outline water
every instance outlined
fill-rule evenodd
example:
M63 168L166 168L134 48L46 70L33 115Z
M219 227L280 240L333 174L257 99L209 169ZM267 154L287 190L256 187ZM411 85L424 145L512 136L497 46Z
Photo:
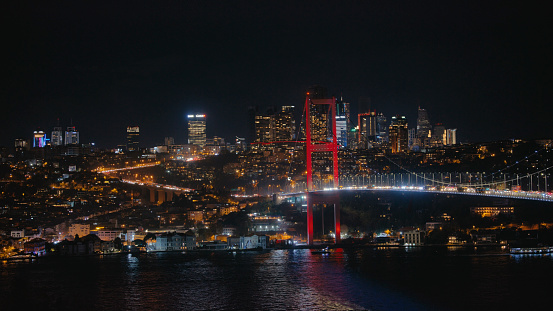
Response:
M44 310L305 310L348 310L355 309L378 310L517 310L549 306L550 284L553 279L553 256L513 257L496 249L459 249L443 248L396 248L345 250L326 255L313 254L308 250L275 250L270 252L226 253L157 253L141 254L136 257L128 255L115 255L99 257L46 258L29 262L5 262L0 264L0 310L12 310L18 308Z

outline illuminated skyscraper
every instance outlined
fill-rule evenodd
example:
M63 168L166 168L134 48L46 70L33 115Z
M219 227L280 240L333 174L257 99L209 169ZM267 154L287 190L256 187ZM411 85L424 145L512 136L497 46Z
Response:
M328 115L328 107L324 105L310 105L310 111L309 113L310 117L311 139L314 141L329 141L327 135L332 132L328 128L329 124ZM327 93L327 88L320 86L316 85L309 88L307 93L311 100L316 99L324 99L328 98ZM304 128L302 128L303 137L306 137Z
M46 134L41 130L35 130L33 134L34 134L33 145L33 147L37 147L41 148L46 146Z
M294 106L282 106L281 111L277 113L272 117L271 124L271 141L288 141L293 140L295 135L295 131Z
M347 148L348 146L348 123L345 115L337 115L336 118L336 133L338 145L342 148Z
M408 151L408 130L407 125L408 127L407 119L403 116L393 116L389 128L389 139L392 149L392 153L399 153Z
M65 133L65 145L78 145L79 143L79 133L74 126L69 126L71 127L67 127L67 129Z
M416 134L420 141L421 147L427 147L429 146L430 136L430 132L432 128L431 124L430 123L427 111L424 109L419 107L418 110L417 126L417 130Z
M456 135L457 129L447 129L446 132L446 145L450 146L451 145L455 145L457 144Z
M206 114L196 114L194 115L188 115L188 144L194 145L198 146L202 148L206 145Z
M59 127L54 127L51 136L51 144L54 146L59 146L63 145L63 137L62 128L58 126Z
M138 151L139 149L139 135L140 133L139 126L131 126L127 127L127 151Z
M271 141L271 116L261 115L256 115L255 118L255 137L254 141L257 142L267 142Z
M439 123L434 126L434 128L431 133L430 144L433 147L441 147L445 144L446 140L446 130L443 124Z
M389 128L387 124L387 118L381 113L379 113L376 118L377 126L377 141L381 143L387 143L389 139L389 135L388 132Z
M376 111L370 111L367 113L358 113L358 124L359 128L358 137L358 148L367 148L368 144L376 141L377 133L377 118Z

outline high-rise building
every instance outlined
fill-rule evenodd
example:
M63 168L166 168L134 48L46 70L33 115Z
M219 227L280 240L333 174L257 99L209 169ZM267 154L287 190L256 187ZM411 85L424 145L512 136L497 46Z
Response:
M79 143L79 133L74 126L69 126L71 127L67 127L65 134L65 145L78 145Z
M312 141L328 141L328 136L331 132L328 128L330 123L328 119L328 106L324 105L310 105L310 113L309 111L310 119L311 137ZM311 100L316 99L323 99L328 98L327 93L327 88L320 86L316 85L309 88L307 93ZM305 129L302 128L303 136L306 137L305 133Z
M56 127L54 127L51 136L51 144L54 146L59 146L63 145L63 137L62 128L58 126Z
M196 114L194 115L188 115L188 144L194 145L198 146L202 148L206 145L206 114Z
M271 116L263 115L256 115L255 118L255 142L267 142L271 141L271 122L272 118Z
M336 136L338 144L341 148L347 148L348 146L348 131L347 120L345 115L337 115L336 118Z
M391 145L392 153L400 153L408 151L408 126L407 119L403 116L392 116L391 123L389 127L389 140Z
M16 153L18 153L26 151L30 149L30 145L28 140L21 138L16 138L15 141L14 146L15 144L15 149Z
M338 145L342 148L350 148L350 133L351 129L350 114L350 103L344 102L342 98L336 103L336 133Z
M426 109L421 108L419 107L418 109L417 128L416 134L420 141L421 147L428 147L429 145L430 137L430 133L432 129Z
M439 123L437 124L436 124L431 132L430 145L433 147L441 147L445 144L446 140L446 130L443 124Z
M381 113L379 113L376 118L377 126L377 141L381 143L387 143L389 140L389 133L388 135L389 128L387 122L387 118Z
M358 113L358 124L359 128L358 137L358 148L365 148L372 142L376 142L377 132L377 118L376 111L374 110L367 113Z
M412 129L408 129L408 146L410 150L414 150L417 151L419 146L417 145L418 139L416 135L416 129L414 128L410 128Z
M271 124L271 141L289 141L295 139L295 131L294 106L282 106L281 111L277 113L272 117Z
M33 134L33 147L37 147L41 148L46 146L46 134L41 130L35 130Z
M140 150L139 149L139 137L140 133L139 126L128 126L127 129L127 143L126 148L127 146L127 151L131 152Z
M446 145L451 146L451 145L455 145L457 144L456 133L457 133L457 129L447 129L446 132Z
M165 142L165 146L169 146L174 145L174 138L172 137L165 137L164 142Z

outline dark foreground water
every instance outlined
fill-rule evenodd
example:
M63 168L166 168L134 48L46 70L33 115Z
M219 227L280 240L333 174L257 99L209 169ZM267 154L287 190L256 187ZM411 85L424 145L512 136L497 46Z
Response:
M454 249L445 248L400 248L344 250L329 255L313 254L308 250L277 250L261 253L157 253L141 254L136 257L127 255L69 258L47 258L30 262L5 262L0 264L0 310L233 310L345 310L358 309L381 310L508 310L550 309L553 304L553 256L514 257L503 253L498 249Z

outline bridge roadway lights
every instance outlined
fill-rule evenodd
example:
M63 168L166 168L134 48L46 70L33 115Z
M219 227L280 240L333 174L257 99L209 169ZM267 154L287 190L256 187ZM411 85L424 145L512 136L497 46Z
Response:
M335 235L335 244L339 244L341 240L340 235L340 198L338 193L333 191L332 193L308 192L306 193L307 209L307 234L308 238L307 241L308 245L313 245L314 236L313 227L313 205L318 204L334 205L334 215L335 225L334 229Z

